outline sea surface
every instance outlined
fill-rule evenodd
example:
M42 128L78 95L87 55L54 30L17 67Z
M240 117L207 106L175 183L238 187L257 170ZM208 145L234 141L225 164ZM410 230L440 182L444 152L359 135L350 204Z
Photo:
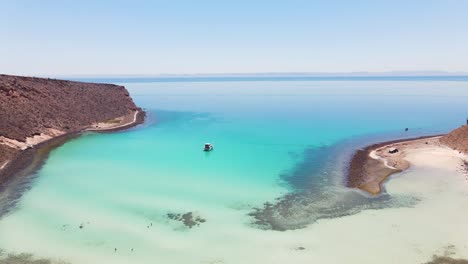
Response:
M6 253L31 253L36 257L78 263L311 263L395 263L397 254L399 263L422 263L454 244L453 239L468 247L468 243L455 229L443 237L415 213L419 207L437 196L401 191L397 176L381 196L373 197L345 187L346 166L353 151L370 143L399 138L445 133L465 123L468 116L468 77L282 78L139 78L85 79L96 82L110 82L126 86L135 102L148 113L144 124L126 131L114 133L87 133L54 150L44 165L29 181L30 187L7 215L0 218L0 247ZM392 226L404 221L407 225L428 227L417 233L397 236ZM213 152L202 152L205 142L214 144ZM439 225L453 226L453 218L443 218ZM468 255L468 248L457 248L457 254ZM430 213L438 216L437 206ZM455 212L452 217L462 217Z

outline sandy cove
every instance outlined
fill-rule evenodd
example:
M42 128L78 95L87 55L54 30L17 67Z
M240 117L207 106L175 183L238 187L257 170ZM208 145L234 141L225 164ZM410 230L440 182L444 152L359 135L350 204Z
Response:
M144 122L145 111L137 110L124 116L102 122L92 124L76 131L66 133L58 130L52 130L27 138L25 142L15 140L4 137L0 137L0 144L4 145L19 152L12 159L4 161L0 166L0 191L4 191L9 183L13 178L26 176L39 168L42 163L47 157L49 152L53 149L63 144L70 139L76 138L84 132L112 132L124 130L135 126ZM6 197L0 196L0 201Z
M351 161L348 173L348 187L358 188L372 195L376 195L381 193L384 182L393 174L401 172L409 168L411 164L407 157L410 155L414 156L421 155L425 153L444 153L457 159L457 164L464 169L464 173L467 173L468 156L460 151L455 150L441 143L442 136L436 136L424 137L413 139L401 140L386 142L369 146L364 149L357 151ZM399 150L395 153L391 153L390 150ZM427 163L435 162L435 160L428 160ZM437 157L437 155L431 155L432 159Z

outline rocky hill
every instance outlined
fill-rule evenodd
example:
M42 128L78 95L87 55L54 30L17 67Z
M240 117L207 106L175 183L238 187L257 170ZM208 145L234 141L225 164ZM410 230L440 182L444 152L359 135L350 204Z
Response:
M0 75L0 135L17 140L24 141L30 137L42 132L47 128L51 128L67 132L75 130L87 125L125 115L137 109L128 92L123 86L104 84L84 83L49 79Z
M441 138L441 142L446 145L454 149L465 153L468 154L468 125L464 125L464 126L454 130Z
M136 106L126 89L120 85L87 83L41 78L0 75L0 184L6 171L10 171L21 151L39 143L50 139L80 131L91 126L97 130L103 130L122 129L136 124L143 121L144 112Z

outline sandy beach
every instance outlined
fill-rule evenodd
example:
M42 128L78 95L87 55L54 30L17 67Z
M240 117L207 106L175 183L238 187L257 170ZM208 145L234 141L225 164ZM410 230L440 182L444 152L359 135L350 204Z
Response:
M439 153L445 151L448 156L453 156L458 160L462 167L467 161L466 155L459 151L454 150L441 142L442 136L438 135L436 136L424 137L407 140L399 140L372 145L356 152L351 162L348 174L348 186L360 189L372 195L376 195L382 192L383 185L392 174L398 173L408 169L412 164L408 157L416 153ZM437 156L433 156L432 158L428 158L428 162L432 163Z
M132 127L140 123L141 123L141 119L142 111L137 110L127 115L116 118L105 122L101 122L93 124L82 130L87 131L91 131L106 132L124 130L128 128Z

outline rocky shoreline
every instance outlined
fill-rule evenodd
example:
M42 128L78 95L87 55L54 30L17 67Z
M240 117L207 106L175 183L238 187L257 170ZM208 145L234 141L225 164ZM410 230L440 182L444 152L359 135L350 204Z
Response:
M61 135L42 142L30 148L20 151L18 155L10 162L5 167L0 173L0 217L8 213L24 192L25 189L29 188L28 182L34 178L34 173L41 168L41 167L47 159L51 151L71 140L77 138L87 130L80 130ZM101 133L106 133L122 131L133 127L143 123L145 119L145 112L139 112L136 121L121 127L98 131L94 132Z
M70 140L80 136L83 132L92 132L103 133L114 132L128 129L144 122L145 118L145 112L136 106L124 87L115 85L84 83L38 78L0 75L0 109L2 113L0 120L0 216L6 213L22 194L25 187L23 183L33 176L34 172L39 169L52 150ZM33 124L24 122L32 120Z
M2 187L7 180L13 176L25 170L32 172L36 170L38 165L34 160L37 158L39 163L47 158L49 152L57 147L61 146L69 140L79 137L83 132L90 131L100 133L106 133L123 131L143 123L145 119L145 112L139 112L137 115L136 121L117 128L111 128L103 130L81 130L69 132L65 134L57 136L37 144L32 147L20 151L17 156L8 163L0 172L0 191L1 193Z
M442 146L456 150L463 154L464 150L456 147L459 146L465 146L468 139L468 126L463 126L445 135L436 135L413 138L388 141L370 145L362 149L356 150L349 164L346 177L346 186L352 188L357 188L372 195L377 195L381 193L383 183L393 174L401 172L407 169L410 165L404 158L406 152L416 148L435 146L439 147ZM454 134L456 135L456 140L453 140ZM395 154L390 153L396 150Z
M388 168L383 162L370 158L370 153L376 149L388 145L415 140L434 137L434 136L418 137L419 138L402 139L387 141L370 145L356 151L353 155L348 167L346 179L346 186L352 188L358 188L374 195L380 193L380 186L383 181L391 175L402 171L403 170ZM375 177L379 179L377 183L378 187L376 186L372 189L378 188L378 190L371 191L368 187L367 189L365 184L369 184L371 180L375 180Z

